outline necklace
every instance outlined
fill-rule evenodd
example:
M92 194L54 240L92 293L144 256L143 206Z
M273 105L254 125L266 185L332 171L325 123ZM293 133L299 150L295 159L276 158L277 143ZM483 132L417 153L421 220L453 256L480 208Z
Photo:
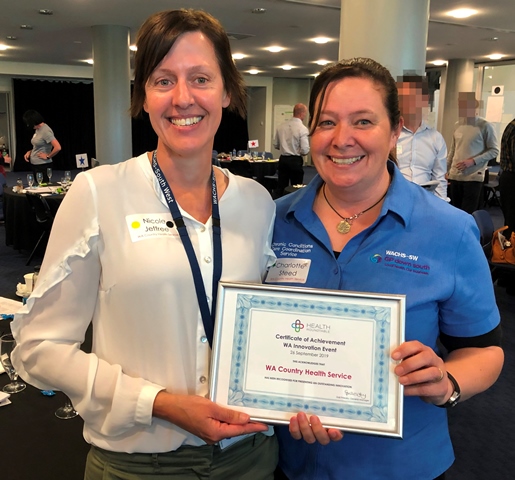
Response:
M380 203L385 197L388 191L389 185L385 192L380 199L371 206L364 210L360 212L349 217L345 217L338 213L338 212L330 203L326 195L325 188L325 182L322 189L325 200L330 208L342 219L336 227L337 231L342 234L347 234L351 229L353 221Z

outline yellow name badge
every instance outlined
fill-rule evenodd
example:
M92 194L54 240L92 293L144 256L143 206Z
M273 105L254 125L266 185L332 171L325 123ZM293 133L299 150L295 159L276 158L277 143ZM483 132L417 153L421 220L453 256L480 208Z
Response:
M302 284L306 283L311 262L311 259L285 258L279 258L273 266L269 270L266 278L265 283L297 283Z
M135 242L152 238L178 236L178 234L171 217L170 213L155 213L153 214L135 214L126 216L126 221L132 242Z

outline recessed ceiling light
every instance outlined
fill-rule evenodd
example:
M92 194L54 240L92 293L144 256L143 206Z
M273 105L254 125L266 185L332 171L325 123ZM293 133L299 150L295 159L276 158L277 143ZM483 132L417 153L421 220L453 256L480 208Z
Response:
M313 38L312 41L318 44L325 44L329 42L330 40L329 38L325 37L315 37L317 38Z
M20 27L20 29L32 30L33 29L32 25L25 24L21 24Z
M273 53L281 52L285 48L278 46L270 46L272 47L267 47L266 50Z
M250 11L254 14L262 14L266 13L266 9L264 8L255 8Z
M257 73L260 73L260 71L256 69L251 69L246 72L253 75L259 74Z
M37 12L40 14L45 15L53 15L53 11L49 9L41 9Z
M8 49L10 47L6 46L8 45L0 44L0 51L3 51Z
M7 37L6 35L6 39L11 40L17 40L17 37L12 35L8 35Z
M232 58L238 60L242 59L246 57L246 55L242 53L234 53L233 55L232 53Z
M85 62L91 65L93 65L94 62L93 59L88 59L86 60L85 61Z
M478 11L476 10L465 8L462 8L447 12L447 15L451 16L455 18L467 18L478 13Z
M82 41L78 40L73 41L74 44L82 44Z
M328 60L321 59L321 60L316 61L315 63L322 66L327 65L327 64L332 63Z
M488 55L488 59L489 58L492 60L498 60L504 57L506 55L500 54L491 54L493 55Z
M135 45L130 45L129 48L131 51L137 51L137 46Z
M441 66L446 64L447 62L444 60L436 60L430 63L434 64L433 65L437 66Z
M284 70L291 70L293 67L290 65L283 65L279 68L282 68Z

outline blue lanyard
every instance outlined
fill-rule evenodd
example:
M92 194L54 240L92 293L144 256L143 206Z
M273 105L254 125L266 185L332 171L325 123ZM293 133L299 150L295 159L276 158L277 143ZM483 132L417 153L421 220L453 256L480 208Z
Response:
M213 168L211 173L212 183L212 220L213 242L213 271L212 294L212 307L210 311L199 264L184 221L170 187L157 161L157 152L154 151L152 159L152 168L167 202L171 214L176 226L189 261L193 277L198 302L206 336L212 348L212 345L216 307L218 284L221 277L222 267L222 258L221 227L216 183Z

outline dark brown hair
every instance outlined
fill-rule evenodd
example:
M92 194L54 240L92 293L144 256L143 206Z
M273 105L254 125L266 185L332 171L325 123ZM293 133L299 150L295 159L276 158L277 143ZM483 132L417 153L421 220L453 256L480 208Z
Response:
M44 119L40 113L34 110L27 110L23 115L22 117L24 122L28 128L32 128L44 122Z
M136 41L137 51L135 57L135 63L134 84L130 112L133 117L141 116L145 99L145 85L155 69L167 54L179 36L185 33L198 31L203 34L212 42L221 72L226 93L230 96L230 103L228 109L236 112L245 118L247 98L246 91L243 79L236 67L232 58L229 39L224 29L219 21L209 14L200 10L188 9L179 9L156 13L150 16L141 26Z
M309 109L310 119L309 123L310 127L310 135L312 135L317 125L327 88L330 83L346 78L356 77L369 79L381 87L383 91L383 101L389 117L391 128L396 130L400 121L400 115L397 86L393 78L388 70L377 62L369 58L353 58L348 60L342 60L329 66L325 67L315 80L310 94Z

